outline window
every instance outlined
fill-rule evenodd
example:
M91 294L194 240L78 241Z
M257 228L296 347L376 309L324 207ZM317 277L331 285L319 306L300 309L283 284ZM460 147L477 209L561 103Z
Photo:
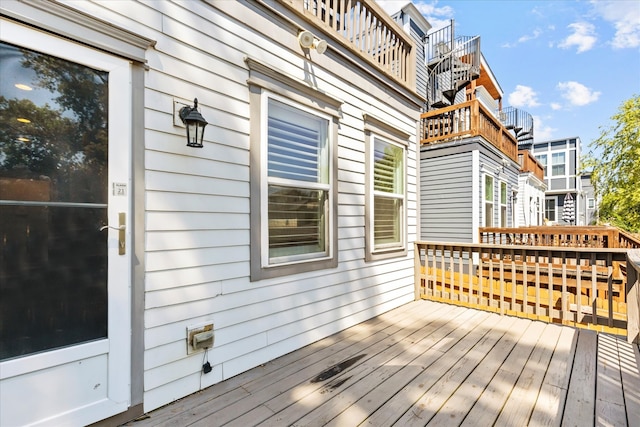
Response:
M383 120L364 114L366 154L366 190L365 213L366 218L365 237L365 260L370 261L407 255L406 198L406 151L410 135L388 124Z
M500 182L500 227L507 227L507 186L506 182Z
M373 249L377 250L391 248L404 247L404 207L405 203L404 166L404 148L400 146L384 141L378 138L374 138L372 182L373 186Z
M484 218L484 227L493 227L494 209L494 178L490 175L486 174L484 182Z
M590 209L595 209L595 199L591 198L588 198L587 201L587 208Z
M251 117L250 139L251 143L250 194L251 238L251 281L337 267L337 174L335 150L341 102L253 59L246 58L250 73L249 82Z
M550 221L556 221L556 200L554 199L546 199L545 202L545 218Z
M545 177L548 176L547 165L547 155L545 154L541 155L537 155L535 156L536 158L540 163L543 167L543 172Z
M329 149L328 136L329 120L283 103L270 97L268 101L266 194L268 194L268 206L264 216L267 220L263 249L263 266L285 263L303 259L327 257L330 251L329 242L328 214L329 194Z
M565 175L565 155L564 151L559 153L552 153L552 176L560 176Z

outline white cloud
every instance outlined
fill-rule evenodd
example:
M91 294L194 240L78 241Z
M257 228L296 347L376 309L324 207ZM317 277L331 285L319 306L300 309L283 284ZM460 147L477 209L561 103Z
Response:
M580 83L573 81L569 81L567 82L562 82L558 83L557 88L561 93L561 95L564 99L568 100L571 105L576 106L582 106L587 105L598 100L601 92L594 91Z
M593 46L597 39L594 34L595 33L595 29L594 25L586 22L576 22L567 26L574 32L570 35L557 46L564 49L568 49L573 46L577 46L577 53L581 53L590 50Z
M591 1L594 11L605 20L612 23L615 29L615 34L611 44L614 49L633 48L640 46L640 5L635 1Z
M538 116L533 116L534 124L534 139L537 141L543 141L552 139L554 132L558 130L544 124L544 120Z
M550 105L553 110L560 110L562 107L563 106L559 103L554 103L556 102L550 104Z
M542 33L542 30L538 29L535 29L532 34L522 36L518 39L518 43L524 43L524 42L538 38Z
M508 101L510 106L517 107L535 107L540 105L537 99L537 95L535 91L531 88L527 86L521 85L517 85L515 91L511 93L508 97Z

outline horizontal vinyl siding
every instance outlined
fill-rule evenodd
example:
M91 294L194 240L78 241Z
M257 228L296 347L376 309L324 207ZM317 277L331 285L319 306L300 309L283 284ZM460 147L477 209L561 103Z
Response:
M144 411L153 409L398 306L413 299L413 275L412 244L416 236L417 180L415 144L417 108L411 117L406 102L396 104L379 82L369 81L332 58L340 58L329 52L321 56L312 50L307 58L298 47L295 32L263 11L259 3L223 2L213 4L235 16L231 17L203 1L176 2L168 1L144 3L130 2L72 3L76 7L157 41L147 53L149 71L145 72L145 214ZM338 268L250 283L250 132L248 72L244 59L247 55L299 80L312 80L320 90L342 101L337 155L338 175ZM363 113L377 117L412 136L407 152L407 193L408 255L365 264L365 155ZM208 121L203 149L186 148L184 128L173 125L174 98L189 104L197 96L201 113ZM207 356L214 372L201 375L203 352L186 356L186 327L206 321L215 323L215 344Z
M420 194L421 229L420 236L421 240L455 242L472 242L472 152L468 151L439 157L422 158L420 162Z

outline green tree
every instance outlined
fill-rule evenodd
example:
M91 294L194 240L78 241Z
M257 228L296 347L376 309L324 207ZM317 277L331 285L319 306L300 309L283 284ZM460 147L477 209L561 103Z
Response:
M631 232L640 232L640 95L635 95L620 105L618 112L611 118L614 124L607 128L603 128L600 136L589 144L591 150L583 160L584 169L592 171L592 179L599 201L599 213L600 219Z

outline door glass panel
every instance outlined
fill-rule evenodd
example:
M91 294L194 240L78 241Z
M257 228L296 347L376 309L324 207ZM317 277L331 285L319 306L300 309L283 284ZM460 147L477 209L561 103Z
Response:
M0 360L7 359L107 337L107 232L99 232L107 217L108 139L108 73L92 69L85 66L0 42L0 185Z

